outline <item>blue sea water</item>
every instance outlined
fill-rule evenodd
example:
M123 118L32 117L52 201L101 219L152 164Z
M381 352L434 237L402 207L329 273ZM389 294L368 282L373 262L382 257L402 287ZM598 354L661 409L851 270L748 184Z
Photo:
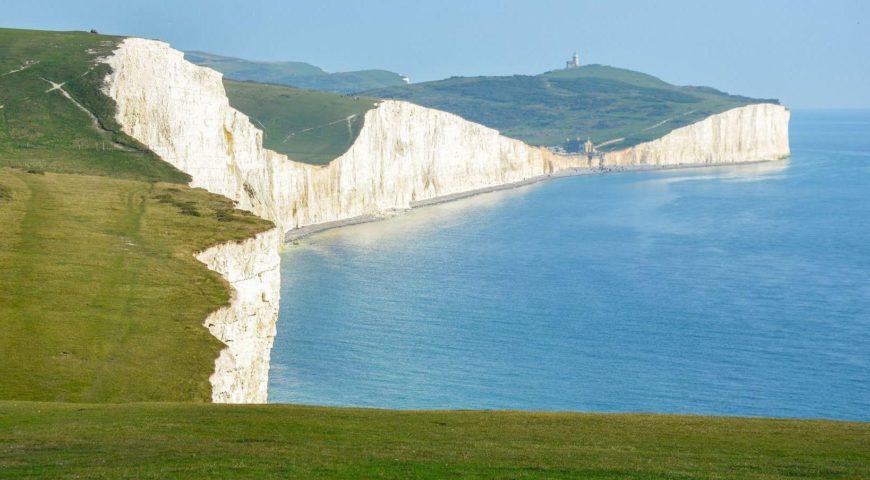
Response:
M282 300L268 393L272 402L413 409L507 409L622 412L657 412L870 420L870 111L795 111L791 123L792 157L787 161L739 166L571 177L416 210L385 221L328 231L289 248L282 259Z

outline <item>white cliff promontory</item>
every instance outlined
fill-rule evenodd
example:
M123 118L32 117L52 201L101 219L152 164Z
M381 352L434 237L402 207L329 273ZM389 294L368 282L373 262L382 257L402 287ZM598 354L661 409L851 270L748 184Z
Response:
M789 110L778 104L752 104L713 115L693 124L674 130L661 138L620 151L606 154L605 164L616 166L660 166L716 164L782 159L790 154L788 136Z
M274 222L281 233L295 228L408 208L416 202L530 179L562 170L587 166L586 157L562 156L501 136L497 131L447 113L397 101L382 101L367 113L359 136L348 151L325 167L298 163L262 146L262 132L253 126L247 116L230 107L218 72L186 62L182 53L161 42L134 38L124 40L107 62L113 69L106 81L106 91L118 104L117 119L125 132L192 177L191 185L231 198L242 208ZM277 251L282 235L271 233L238 245L217 246L197 256L211 268L225 275L236 291L232 305L211 315L206 324L227 346L216 363L212 382L215 402L260 402L266 400L266 378L278 304ZM662 165L729 162L778 158L788 155L787 109L776 105L755 105L723 113L678 130L658 140L607 156L606 165Z
M210 379L212 386L212 401L223 403L266 403L269 355L274 337L279 303L280 275L280 259L276 247L282 239L282 233L276 228L239 242L231 242L215 246L197 254L196 258L221 275L229 282L232 291L230 304L211 313L205 320L205 325L213 335L225 343L229 347L222 350L215 363L215 370Z

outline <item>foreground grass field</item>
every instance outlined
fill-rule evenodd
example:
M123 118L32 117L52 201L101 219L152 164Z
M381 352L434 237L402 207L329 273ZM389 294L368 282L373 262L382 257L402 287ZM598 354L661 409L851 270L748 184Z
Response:
M292 478L392 479L417 478L762 479L870 478L870 423L646 415L557 414L506 412L410 412L282 406L245 406L168 404L84 405L0 402L0 478L234 478L239 479Z
M249 116L255 125L264 131L264 147L285 154L293 160L319 165L328 163L347 151L356 139L364 123L365 113L374 107L375 99L364 97L354 97L283 86L225 80L224 84L231 105Z
M244 212L234 211L230 201L203 191L166 183L147 183L90 176L46 173L36 174L0 167L0 185L6 196L0 203L0 303L0 399L56 400L60 401L209 400L212 392L208 380L221 345L201 324L207 314L228 300L227 287L216 273L210 272L192 256L195 252L224 241L248 237L272 225Z

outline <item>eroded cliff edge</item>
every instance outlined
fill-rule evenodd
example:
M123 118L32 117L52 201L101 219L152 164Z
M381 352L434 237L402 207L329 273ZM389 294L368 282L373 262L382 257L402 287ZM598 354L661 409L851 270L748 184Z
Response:
M222 403L265 403L267 399L267 385L269 365L269 354L276 331L280 286L280 258L276 247L283 237L278 229L272 229L240 242L230 242L212 247L197 254L196 258L224 277L231 287L230 304L213 312L203 321L208 330L226 345L215 362L215 370L210 379L212 387L212 401Z
M414 202L520 181L568 169L587 167L586 157L561 156L502 136L496 131L451 114L397 101L383 101L366 114L364 126L350 150L326 166L305 165L262 147L262 132L253 126L247 116L230 107L218 72L185 62L183 54L158 41L127 38L107 61L113 70L106 80L106 91L118 104L117 118L125 132L148 146L165 160L192 176L191 185L231 198L241 207L276 223L277 229L240 244L214 247L197 257L226 277L235 290L231 306L213 313L205 323L227 346L218 359L211 380L215 402L265 402L269 357L277 316L279 289L277 254L283 232L294 228L407 208ZM734 162L775 159L788 155L787 125L789 112L779 105L752 105L720 114L675 131L658 140L607 156L607 165L665 165Z

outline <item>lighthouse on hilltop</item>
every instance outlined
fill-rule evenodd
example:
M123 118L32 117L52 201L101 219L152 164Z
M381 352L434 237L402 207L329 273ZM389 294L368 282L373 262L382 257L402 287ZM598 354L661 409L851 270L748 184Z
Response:
M578 68L581 66L578 52L575 51L572 58L566 62L565 70L566 69L573 69Z

